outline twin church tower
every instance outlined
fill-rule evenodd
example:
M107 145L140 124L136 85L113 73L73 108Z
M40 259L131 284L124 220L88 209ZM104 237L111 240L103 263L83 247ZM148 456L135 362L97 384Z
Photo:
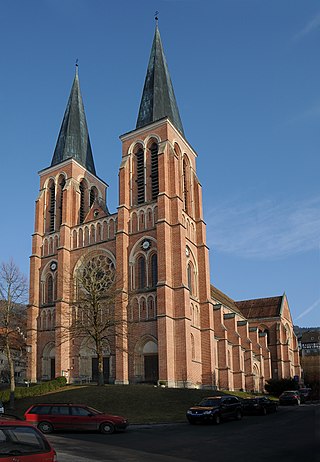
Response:
M119 172L119 205L116 213L110 213L106 203L106 184L96 173L80 88L77 67L70 95L50 167L40 171L40 192L36 202L36 214L30 263L30 300L28 308L28 342L31 347L28 364L28 378L32 381L46 380L66 374L70 382L98 379L97 354L86 338L61 342L62 328L68 322L74 273L86 262L100 260L116 268L118 292L115 309L135 328L135 336L111 339L104 351L104 382L122 384L148 382L160 382L171 387L213 386L226 389L262 390L264 381L275 375L282 377L300 375L299 357L286 295L259 300L267 306L260 320L248 304L258 301L235 302L210 284L209 254L206 242L206 228L203 218L201 186L196 173L196 153L186 140L157 25L155 33L136 126L134 130L121 136L122 156Z

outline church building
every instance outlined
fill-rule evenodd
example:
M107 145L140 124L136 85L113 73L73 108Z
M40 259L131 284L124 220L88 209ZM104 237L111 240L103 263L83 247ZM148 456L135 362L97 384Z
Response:
M134 329L134 335L111 340L104 350L104 382L117 384L156 383L172 387L210 387L228 390L248 390L263 391L265 381L272 377L280 378L300 376L299 352L286 295L253 300L234 301L210 283L209 250L206 243L206 226L203 215L202 190L196 168L197 154L186 139L161 41L159 30L156 26L136 127L121 136L122 156L119 160L119 204L116 213L110 213L106 201L107 183L96 172L81 94L77 67L69 99L50 166L40 172L40 191L36 201L35 224L30 261L30 299L28 307L28 342L29 347L28 379L35 383L66 374L70 383L97 380L97 354L85 338L61 343L61 330L70 308L73 276L85 261L102 261L116 269L118 294L115 308Z

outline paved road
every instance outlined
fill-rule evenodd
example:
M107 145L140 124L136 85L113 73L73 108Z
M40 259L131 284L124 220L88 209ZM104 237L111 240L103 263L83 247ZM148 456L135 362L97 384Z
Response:
M102 435L94 433L83 433L53 434L48 437L58 452L58 462L87 462L104 461L139 462L188 462L192 461L201 462L235 462L235 460L247 462L303 462L320 462L320 405L302 405L298 407L281 407L277 413L264 416L245 416L241 422L230 421L218 426L197 425L193 426L186 423L167 425L145 426L130 426L127 432L113 435Z

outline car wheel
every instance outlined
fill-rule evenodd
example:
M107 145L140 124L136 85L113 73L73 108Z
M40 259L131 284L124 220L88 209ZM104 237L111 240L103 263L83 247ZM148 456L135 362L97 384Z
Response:
M236 412L235 419L237 420L241 420L243 416L241 411L239 408Z
M108 422L105 422L100 425L100 432L104 434L110 434L114 433L115 429L115 428L113 424Z
M213 422L215 425L219 425L221 422L221 416L219 414L215 414L213 417Z
M42 433L47 434L52 433L53 431L53 427L51 423L44 421L45 422L41 422L38 424L38 428Z

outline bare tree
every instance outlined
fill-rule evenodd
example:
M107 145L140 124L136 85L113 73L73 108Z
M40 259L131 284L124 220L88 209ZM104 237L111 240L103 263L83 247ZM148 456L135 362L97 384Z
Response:
M94 345L94 349L98 360L98 385L104 385L103 357L105 348L111 344L116 344L115 339L121 335L125 335L125 321L120 313L116 313L115 309L117 293L116 274L114 266L111 260L105 255L97 255L85 261L81 267L77 270L74 279L74 292L71 303L71 309L69 326L67 328L67 336L69 340L76 339L84 339L88 345Z
M4 350L7 358L10 375L10 408L14 408L15 380L15 357L18 350L22 351L25 343L25 338L22 333L25 327L26 317L26 308L21 304L25 303L27 295L27 280L12 260L8 263L1 263L0 268L0 338L1 346Z

